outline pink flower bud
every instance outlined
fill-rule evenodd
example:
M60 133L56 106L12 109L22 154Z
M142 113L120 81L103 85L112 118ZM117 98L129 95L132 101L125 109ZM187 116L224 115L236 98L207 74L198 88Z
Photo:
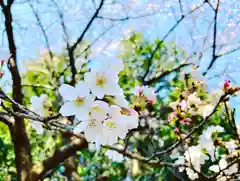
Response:
M154 94L151 99L147 101L151 104L155 104L156 102L156 96Z
M190 118L186 118L180 121L180 123L184 125L189 125L191 121L191 119Z
M0 78L3 77L4 73L5 72L0 72Z
M220 140L216 139L215 141L214 139L214 144L215 146L219 146L221 144Z
M5 61L3 58L1 61L1 65L3 65Z
M224 83L224 90L228 90L231 86L231 81L229 80L225 80Z
M142 86L141 88L140 86L137 90L139 95L141 95L143 92Z
M179 128L175 128L174 131L176 134L179 134L180 130Z

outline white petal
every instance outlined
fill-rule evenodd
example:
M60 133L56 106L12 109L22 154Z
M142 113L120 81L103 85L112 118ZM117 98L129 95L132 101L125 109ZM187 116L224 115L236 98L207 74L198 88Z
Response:
M213 165L209 167L209 170L215 172L215 173L219 172L219 166L217 165Z
M60 108L59 112L64 116L71 116L76 114L77 112L77 108L73 102L67 102Z
M43 103L47 100L48 96L46 94L42 94L40 97L41 102Z
M77 97L77 93L76 89L72 86L67 84L63 84L59 89L59 91L64 100L68 101L72 101L76 99Z
M115 105L111 105L109 109L109 113L112 117L116 118L120 116L121 116L121 108L119 106Z
M104 97L105 93L104 89L100 87L95 85L96 84L92 84L91 87L91 91L93 95L100 99L102 99Z
M101 138L98 136L96 136L95 145L96 150L100 150L102 144L101 143Z
M94 104L95 96L91 94L85 98L84 101L84 106L87 108L85 109L89 109L90 111L90 109Z
M86 109L82 108L78 108L76 111L76 119L80 120L84 120L84 121L89 119L89 111Z
M81 81L77 83L76 88L76 89L78 96L83 97L85 97L89 95L90 91L89 87L88 86L85 82Z
M39 98L36 96L32 96L30 100L31 104L33 104L33 105L39 102Z
M82 132L87 128L88 122L87 121L83 121L77 125L74 129L73 131L74 133L78 133Z
M96 79L96 75L91 71L92 72L88 72L84 74L84 78L85 82L89 85L89 84L94 82L92 81Z
M33 121L32 123L32 127L35 129L38 134L43 134L44 132L44 130L42 126L42 123Z

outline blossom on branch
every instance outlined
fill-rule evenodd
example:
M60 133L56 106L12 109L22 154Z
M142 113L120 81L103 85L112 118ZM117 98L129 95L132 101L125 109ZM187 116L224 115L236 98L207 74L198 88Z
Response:
M71 116L75 115L78 120L87 120L89 117L89 112L91 107L94 103L95 98L91 93L90 95L90 91L86 83L84 82L78 82L78 84L74 87L70 85L66 84L61 85L61 86L59 89L59 91L65 102L59 111L63 116Z
M36 112L38 114L43 117L47 117L49 115L48 108L50 106L47 102L47 100L48 96L46 94L42 94L40 97L36 96L31 97L30 103L31 101L31 107L32 111ZM40 122L36 121L32 121L31 126L35 129L38 134L43 134L44 132L43 126L41 125L44 125Z

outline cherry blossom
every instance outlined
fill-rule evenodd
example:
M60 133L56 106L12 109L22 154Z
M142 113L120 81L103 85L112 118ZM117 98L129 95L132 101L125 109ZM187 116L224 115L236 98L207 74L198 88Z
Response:
M124 158L123 155L117 152L112 150L109 150L105 152L105 155L110 159L111 159L116 162L122 162Z
M126 126L128 125L123 126L123 118L121 112L121 108L115 105L111 105L109 109L109 116L103 123L103 129L104 135L102 138L102 144L108 145L112 145L117 142L118 138L125 138L126 135L128 131L127 127Z
M31 97L31 101L30 99L31 105L31 109L38 114L43 117L44 117L48 116L48 112L46 107L47 107L46 103L48 96L46 94L42 94L40 97L36 96ZM40 122L36 121L32 121L31 124L34 129L35 129L38 134L42 134L44 133L43 124Z
M194 172L191 168L186 168L186 173L191 180L195 180L199 178L198 174Z
M110 95L116 95L119 91L118 92L119 87L118 82L118 78L116 74L113 70L105 68L104 69L96 68L92 68L91 71L84 74L84 79L91 91L93 95L94 95L100 99L102 99L103 98L105 94Z
M205 155L202 151L200 146L198 145L196 146L192 146L188 148L184 154L185 158L187 162L192 164L196 170L200 172L201 164L202 166L205 162L205 161L209 159L209 158L206 154Z
M102 101L95 101L91 108L89 112L89 118L86 120L82 120L74 129L74 131L75 133L84 132L85 137L88 142L95 142L96 146L96 148L100 148L100 140L103 136L103 123L102 125L103 120L107 118L107 115L109 110L109 106L106 102Z
M200 136L199 141L199 143L200 147L206 149L206 150L211 157L212 160L214 160L215 149L214 144L212 138L212 134L215 132L222 132L225 130L220 126L211 126L209 127L205 130L204 130Z
M89 111L94 102L95 97L94 96L90 94L90 91L86 83L82 82L77 82L79 83L75 87L65 84L61 85L61 86L59 89L59 91L61 95L65 101L64 105L60 108L59 112L64 116L71 116L75 115L78 120L87 120L89 116Z
M183 156L178 156L176 161L175 162L176 165L184 165L185 163L185 157ZM179 166L181 167L178 167L178 170L181 172L183 172L185 168L183 166Z
M238 166L237 162L236 164L234 164L228 168L227 169L228 165L226 158L225 160L225 155L223 155L223 156L217 165L213 165L209 167L209 170L214 171L212 172L218 173L218 172L223 171L225 176L231 175L238 172ZM221 173L220 177L221 177L222 173L222 172ZM218 178L219 181L221 179L219 178Z

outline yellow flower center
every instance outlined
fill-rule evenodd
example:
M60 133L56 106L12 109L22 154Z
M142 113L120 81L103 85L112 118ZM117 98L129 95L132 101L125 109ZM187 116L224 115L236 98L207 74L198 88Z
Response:
M108 122L107 120L106 126L110 128L116 128L117 127L116 123L111 120L109 120Z
M84 98L80 97L77 97L76 102L79 106L80 105L84 103Z
M100 112L100 107L97 105L96 105L92 107L92 110L96 112Z
M48 109L52 107L52 104L50 102L46 101L44 101L43 105L44 109Z
M96 120L94 119L89 119L88 122L88 127L91 128L96 127Z
M102 76L101 76L97 78L96 81L96 85L102 87L103 87L106 82L106 79Z

